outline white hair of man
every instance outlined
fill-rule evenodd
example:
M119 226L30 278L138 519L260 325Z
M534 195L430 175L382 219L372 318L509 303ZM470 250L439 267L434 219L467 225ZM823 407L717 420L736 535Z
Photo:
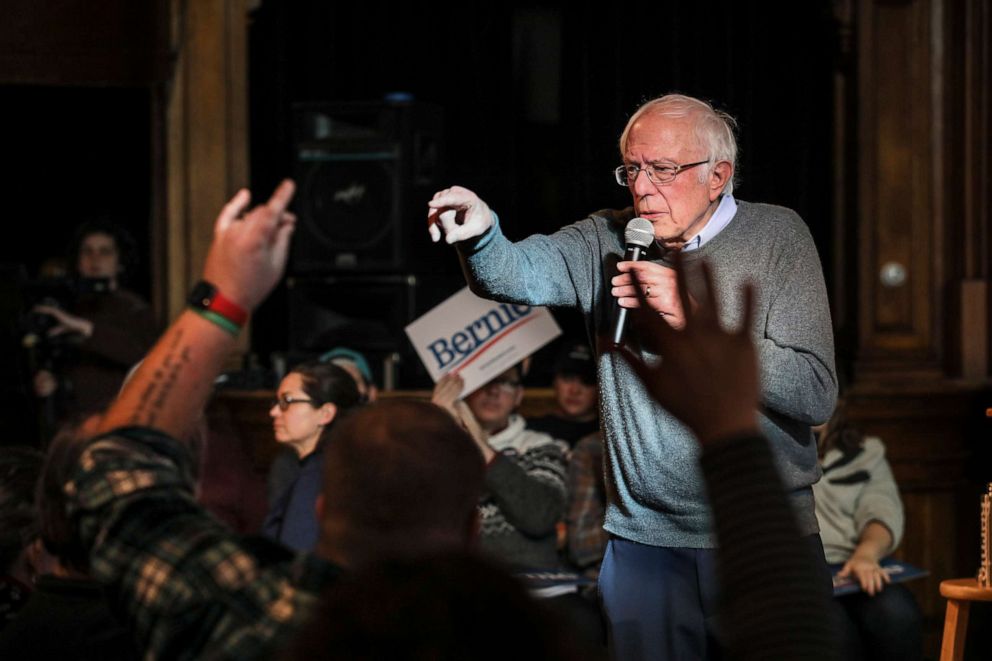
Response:
M625 153L630 130L634 123L647 114L653 114L674 118L693 118L695 134L700 144L707 149L710 166L706 169L701 169L698 176L702 184L717 162L722 161L729 161L734 166L734 176L729 179L721 193L732 194L737 173L737 144L735 134L737 122L731 115L715 109L709 103L689 96L678 94L668 94L646 102L637 109L628 122L621 135L619 143L621 155Z

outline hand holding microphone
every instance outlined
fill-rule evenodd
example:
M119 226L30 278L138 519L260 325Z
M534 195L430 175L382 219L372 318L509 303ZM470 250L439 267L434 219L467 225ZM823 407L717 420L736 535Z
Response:
M678 293L676 273L672 268L649 261L640 261L647 247L654 243L653 224L642 218L634 218L628 223L625 233L626 250L624 260L617 265L620 274L612 278L611 294L617 298L618 310L612 339L614 345L621 345L627 317L627 310L641 307L642 303L656 312L673 328L680 329L685 326L685 313Z
M626 246L623 264L631 264L636 263L640 260L642 255L654 240L653 227L650 221L639 217L635 217L629 221L625 229L625 242ZM615 346L621 346L627 320L627 310L631 307L637 307L637 305L624 305L619 291L624 291L628 297L635 296L634 302L637 303L630 274L622 274L613 278L612 283L614 287L611 294L618 297L618 308L612 337L612 341ZM649 285L645 295L650 297ZM631 289L629 293L622 289L624 287Z

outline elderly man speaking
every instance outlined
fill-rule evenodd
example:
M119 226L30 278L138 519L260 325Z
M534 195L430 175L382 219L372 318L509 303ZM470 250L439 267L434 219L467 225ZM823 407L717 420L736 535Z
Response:
M816 449L809 427L827 420L835 404L837 388L830 314L819 258L807 227L797 214L785 208L736 200L732 195L737 153L732 118L697 99L672 93L645 103L633 114L619 141L623 162L612 174L631 194L633 206L623 210L602 210L549 236L535 235L514 244L501 233L497 215L473 192L457 186L438 192L428 204L430 236L456 245L473 292L496 300L532 305L573 306L584 312L588 334L594 338L609 334L619 309L640 307L636 286L643 290L645 304L677 330L686 324L670 259L677 250L691 274L694 262L709 261L721 298L723 325L735 327L743 317L742 303L734 297L744 282L753 282L756 291L752 333L757 344L763 401L759 417L791 499L799 528L823 568L823 584L796 589L830 589L809 486L819 478ZM611 352L597 356L609 504L604 527L612 534L599 579L614 659L718 659L722 646L716 617L715 537L698 462L699 448L689 429L650 399L626 363ZM624 261L624 228L634 216L648 220L656 239L640 261ZM651 338L634 326L627 332L629 348L651 364L664 358L654 353Z

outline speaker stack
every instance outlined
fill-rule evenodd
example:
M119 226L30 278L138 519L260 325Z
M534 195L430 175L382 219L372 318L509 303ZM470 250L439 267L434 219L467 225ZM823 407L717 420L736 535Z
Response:
M311 356L341 345L366 353L381 385L409 388L430 386L430 381L405 337L404 326L461 286L450 247L431 244L426 232L426 202L441 184L442 144L442 116L440 108L402 99L381 102L313 103L294 105L294 174L299 187L295 205L298 221L289 262L290 353L295 356Z

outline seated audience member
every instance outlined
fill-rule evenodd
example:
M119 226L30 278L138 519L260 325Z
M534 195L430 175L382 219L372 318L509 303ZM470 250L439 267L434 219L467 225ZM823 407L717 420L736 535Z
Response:
M316 512L316 501L320 491L326 440L335 422L358 404L359 394L354 381L346 371L332 364L307 363L297 366L285 376L279 386L276 399L270 410L276 442L289 447L296 461L295 471L281 492L272 502L262 528L264 534L297 551L309 551L313 549L318 537L318 520Z
M359 352L343 347L337 347L322 354L318 361L322 363L330 363L342 368L350 374L355 381L362 403L374 403L378 397L378 392L369 363L365 356Z
M30 595L35 574L34 567L31 557L31 547L37 538L39 527L35 496L36 486L42 469L43 455L35 449L24 447L0 447L0 631L15 617Z
M523 586L490 561L467 554L447 554L414 561L391 562L369 568L340 580L325 593L311 622L305 627L285 658L302 661L313 659L391 659L505 660L517 657L569 661L602 657L587 654L547 606L530 598Z
M377 400L378 390L374 382L368 362L361 353L343 347L339 347L322 354L316 362L333 364L347 372L354 379L359 395L359 404L373 403ZM275 456L269 470L267 489L270 506L274 506L276 501L296 478L300 467L299 458L295 452L288 448Z
M730 658L741 660L788 659L839 659L838 638L828 584L822 584L818 558L801 537L766 439L760 434L756 413L761 399L756 348L749 332L754 311L754 290L748 286L743 293L743 316L738 330L728 331L721 327L716 301L720 300L707 262L702 262L700 283L691 300L680 253L673 254L681 308L688 311L684 328L677 331L648 309L638 277L632 278L642 307L633 316L641 337L653 339L648 359L626 347L616 348L639 376L651 397L690 428L701 446L700 462L709 497L717 539L717 569L721 578L719 617L722 623L722 640Z
M477 447L449 415L426 403L393 400L363 409L337 424L327 443L324 485L318 511L322 528L315 553L295 556L274 542L241 539L204 512L195 501L188 452L178 440L198 420L214 379L237 341L229 328L188 309L170 326L102 419L96 437L84 443L64 490L76 543L86 555L92 576L104 583L125 616L145 658L267 658L280 649L308 618L319 593L346 569L391 558L466 549L474 535L484 467ZM219 214L203 277L246 312L256 308L282 275L295 218L285 210L293 194L292 182L284 182L267 202L242 215L249 201L248 191L241 190Z
M465 404L484 433L476 440L487 463L484 494L480 503L481 525L480 545L486 553L518 569L552 568L558 565L556 535L556 524L564 513L566 460L563 446L550 436L527 429L525 420L515 412L523 399L520 365L508 369L466 397ZM447 375L437 383L433 402L450 410L449 401L460 395L462 380L456 375Z
M35 311L52 317L54 326L47 332L51 338L59 337L65 348L59 362L50 369L39 370L34 377L34 391L39 398L56 398L58 421L104 409L116 394L129 368L137 363L155 340L157 329L151 309L140 297L122 286L134 261L133 241L122 227L103 221L84 223L76 231L71 250L78 281L78 294L68 310L45 304L36 306Z
M566 443L571 450L581 438L599 431L598 400L595 360L588 345L584 342L567 344L554 365L553 389L557 408L554 413L527 420L527 427L535 431L542 432Z
M63 488L78 461L83 446L78 426L65 426L53 440L48 452L37 492L40 545L32 551L37 573L34 579L34 590L18 615L0 635L0 659L22 658L27 652L34 659L76 659L97 661L140 658L129 631L112 613L107 594L101 584L90 577L88 559L66 515L66 495Z
M864 437L846 421L843 408L839 406L820 436L820 459L824 477L814 485L816 511L827 561L839 569L838 576L851 578L860 585L862 592L838 597L837 601L843 610L842 628L846 659L910 660L922 658L922 615L911 592L904 585L892 584L879 563L897 547L904 530L903 506L882 443L877 437Z
M591 579L597 577L609 536L603 527L606 509L605 481L603 463L603 445L599 433L593 433L582 439L573 447L568 469L568 505L565 520L567 534L566 553L568 564Z

